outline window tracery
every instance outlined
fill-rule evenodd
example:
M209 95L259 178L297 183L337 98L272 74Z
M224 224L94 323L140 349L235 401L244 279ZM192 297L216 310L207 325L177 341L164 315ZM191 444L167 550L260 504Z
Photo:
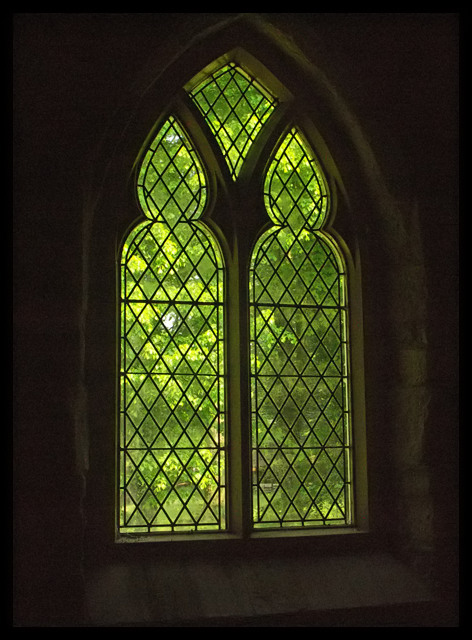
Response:
M123 534L225 531L231 527L231 504L228 497L231 431L240 428L228 413L227 371L231 364L227 347L225 315L230 294L223 256L215 236L205 222L210 194L208 171L177 115L170 115L144 153L137 180L137 197L146 221L139 222L124 241L121 263L121 342L118 530ZM238 346L250 353L247 375L251 428L247 436L251 443L252 495L245 496L254 529L286 529L352 525L353 521L352 449L348 319L347 273L341 250L325 228L331 213L331 193L320 163L300 128L292 123L270 158L261 181L260 201L272 226L256 238L248 268L248 309L239 309L242 318L247 317L249 343ZM258 144L258 134L270 123L279 101L263 84L235 62L225 63L188 92L216 141L229 171L231 182L235 185L250 148ZM243 215L236 226L243 231Z

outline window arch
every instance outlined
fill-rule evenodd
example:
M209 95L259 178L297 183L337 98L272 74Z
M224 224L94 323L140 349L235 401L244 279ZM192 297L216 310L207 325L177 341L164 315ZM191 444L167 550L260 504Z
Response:
M292 127L281 143L266 174L264 195L267 213L274 225L258 239L253 252L250 269L250 293L253 481L253 519L255 527L284 528L350 523L352 506L349 407L349 351L347 329L346 271L341 253L335 242L321 230L329 213L329 191L320 165L298 128Z
M199 220L206 203L206 181L202 166L192 144L177 120L171 116L165 122L146 153L138 176L137 189L141 209L149 221L140 223L127 235L122 249L121 270L121 304L120 467L119 529L123 533L152 533L225 528L225 499L224 321L223 315L224 278L221 253L213 235Z
M121 367L119 464L120 472L118 527L120 534L196 531L234 531L234 522L247 522L238 532L269 528L283 530L354 525L349 331L347 267L341 247L326 228L333 217L334 196L307 135L291 111L291 95L282 87L255 76L234 52L212 63L186 85L151 144L143 152L136 184L138 203L147 220L134 227L124 241L121 264ZM249 235L245 224L248 202L260 224L251 227L249 249L227 265L210 223L214 209L222 217L222 195L231 202L227 225L237 238ZM244 326L237 345L226 328L235 312ZM232 302L233 291L225 282L243 282L244 292ZM204 151L194 143L198 138L212 151ZM237 410L232 395L243 399ZM231 371L241 372L238 380Z

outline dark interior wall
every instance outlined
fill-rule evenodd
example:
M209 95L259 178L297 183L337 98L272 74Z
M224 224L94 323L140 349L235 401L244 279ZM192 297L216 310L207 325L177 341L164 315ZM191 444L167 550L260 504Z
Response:
M170 62L191 38L235 14L196 14L17 14L14 19L14 165L13 285L14 301L14 458L14 613L16 625L79 623L84 620L82 579L84 515L82 509L88 454L86 405L83 394L84 342L84 249L87 230L86 213L96 192L89 189L100 141L110 135L110 124L118 111L140 96L157 60ZM371 458L368 463L374 477L380 479L385 465L396 472L372 488L372 508L384 528L390 528L411 563L432 574L435 584L455 597L457 575L458 497L457 449L458 429L458 17L453 14L264 14L264 18L321 69L357 119L380 167L400 222L401 255L385 277L390 298L383 304L381 256L376 257L375 220L365 227L371 268L366 285L380 293L366 298L366 369L382 373L376 385L367 385L367 408L371 417ZM379 318L379 309L389 308L388 323Z

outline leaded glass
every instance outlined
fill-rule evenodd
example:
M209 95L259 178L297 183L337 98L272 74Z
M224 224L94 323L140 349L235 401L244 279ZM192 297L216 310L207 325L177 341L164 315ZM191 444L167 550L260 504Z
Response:
M121 346L119 459L120 477L119 502L119 529L121 533L150 533L217 530L225 529L225 447L223 263L218 246L209 229L199 219L206 203L206 181L202 165L188 137L177 120L171 116L164 124L146 152L139 174L137 188L140 205L148 220L135 227L125 240L121 261Z
M191 93L192 98L199 108L213 132L227 162L233 179L236 179L249 148L275 107L277 101L265 88L245 71L233 62L222 67L209 78L200 83Z
M341 254L334 240L321 229L329 213L329 192L320 165L300 132L294 127L279 146L266 176L264 197L268 214L275 225L259 239L254 249L250 269L250 320L253 498L253 519L255 528L306 527L349 524L351 517L350 493L351 473L349 386L348 372L346 275Z

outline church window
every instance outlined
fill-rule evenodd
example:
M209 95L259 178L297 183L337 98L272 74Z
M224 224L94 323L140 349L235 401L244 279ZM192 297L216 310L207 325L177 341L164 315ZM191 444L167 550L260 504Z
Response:
M343 252L328 224L333 217L332 187L314 144L291 111L282 112L280 96L239 62L228 57L190 82L141 155L135 189L142 216L123 241L120 266L120 387L118 527L119 535L231 532L236 508L245 510L250 531L275 530L279 532L354 525L353 453L350 364L348 274ZM246 198L266 221L253 234L247 255L227 260L221 237L210 222L215 201L222 212L218 180L225 181L225 198L235 195L229 225L237 238L247 233ZM246 326L241 343L229 350L228 318L235 268L237 281L246 282L246 294L231 309ZM231 501L231 465L239 455L241 474L247 473L247 495ZM247 416L236 416L230 393L246 398ZM234 361L248 365L238 381L228 385ZM216 162L212 164L198 142L205 138ZM250 155L266 161L252 162L242 181L241 176ZM211 177L215 166L226 166L226 173Z
M199 219L206 205L206 180L203 168L190 140L177 120L171 116L162 127L144 157L137 183L139 202L147 219L132 230L124 242L121 265L121 360L120 491L119 528L122 533L150 533L225 529L225 447L223 262L219 248L209 229Z

